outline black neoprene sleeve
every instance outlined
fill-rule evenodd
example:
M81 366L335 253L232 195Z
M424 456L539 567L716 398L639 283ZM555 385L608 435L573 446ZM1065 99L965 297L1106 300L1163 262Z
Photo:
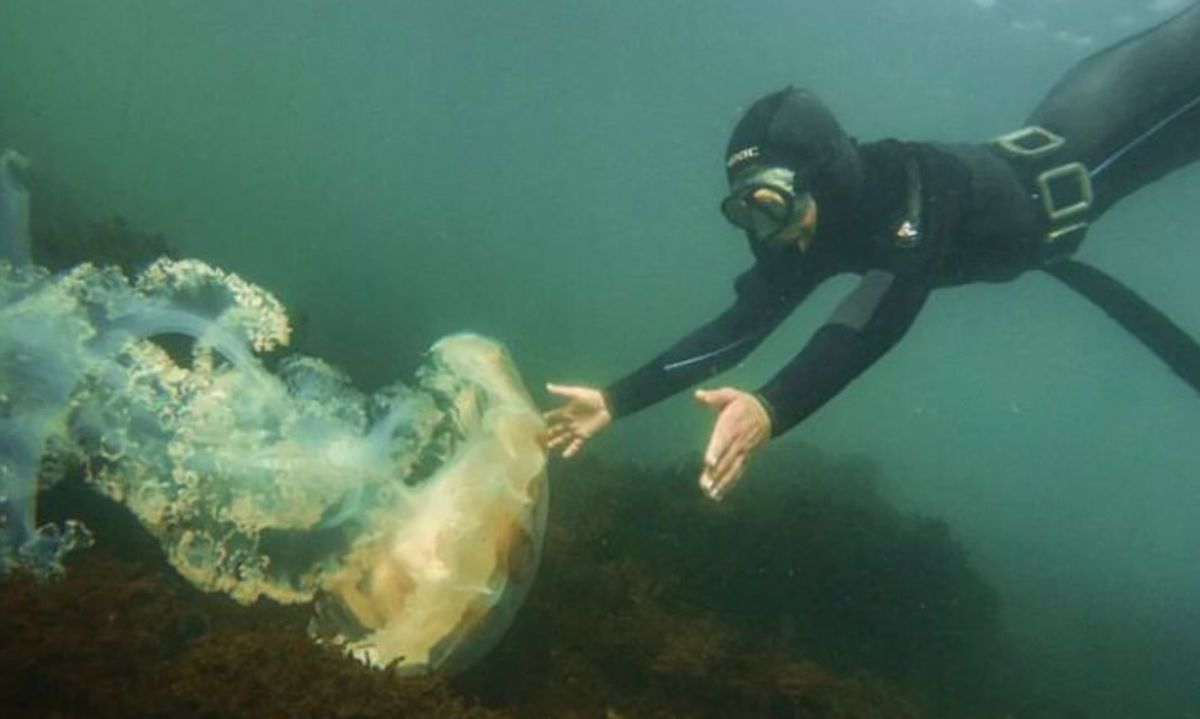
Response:
M801 352L756 393L764 402L772 421L772 436L779 436L813 413L840 391L878 358L882 353L872 351L869 343L862 338L859 332L840 324L828 324L821 327L812 337Z
M820 281L815 274L796 277L785 285L773 283L757 265L741 275L736 284L737 298L733 305L712 320L688 335L638 369L608 386L604 392L614 417L628 416L707 378L731 368L744 359L811 291Z
M911 325L932 289L931 277L923 274L893 278L887 291L879 295L869 309L868 318L859 328L836 321L827 323L819 329L796 357L755 393L764 401L772 420L772 436L779 436L812 414L896 344Z

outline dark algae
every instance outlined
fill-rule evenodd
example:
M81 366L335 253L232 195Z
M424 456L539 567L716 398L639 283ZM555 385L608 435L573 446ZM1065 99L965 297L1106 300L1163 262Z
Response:
M306 637L307 612L263 601L245 608L222 596L199 593L173 574L133 519L67 480L43 500L48 515L87 503L84 518L97 534L97 546L69 556L64 577L43 584L17 573L0 584L0 706L4 717L668 717L800 717L816 719L901 719L1004 716L984 703L1001 637L996 601L944 524L901 515L874 493L875 469L867 462L834 460L801 446L786 464L758 468L731 500L717 505L700 497L690 463L663 470L592 460L551 467L552 500L541 574L513 627L497 648L465 673L451 679L402 677L369 668Z

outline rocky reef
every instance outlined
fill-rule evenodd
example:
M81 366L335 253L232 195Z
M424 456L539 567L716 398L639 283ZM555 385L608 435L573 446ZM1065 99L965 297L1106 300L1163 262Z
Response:
M63 481L42 502L50 518L87 507L82 519L96 530L97 546L68 556L65 578L42 585L19 575L0 585L0 704L7 717L87 716L92 717L534 717L803 717L813 719L902 719L999 716L1005 699L994 694L992 672L1000 637L995 600L944 525L891 511L872 491L875 471L867 462L837 460L803 447L756 471L727 503L712 505L695 490L692 465L658 470L592 460L551 466L552 493L541 574L511 630L488 656L454 680L406 677L370 668L305 638L306 612L264 600L248 607L193 589L164 563L153 539L119 506L96 497L80 482Z

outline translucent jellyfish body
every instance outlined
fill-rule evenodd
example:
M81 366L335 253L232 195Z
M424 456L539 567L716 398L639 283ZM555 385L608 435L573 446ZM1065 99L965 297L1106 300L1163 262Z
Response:
M535 576L547 502L540 419L503 347L477 335L457 335L436 342L411 386L396 385L366 397L335 369L318 359L293 356L268 373L254 354L286 342L289 327L281 305L259 287L198 262L156 262L132 286L116 271L83 266L62 277L0 264L0 390L6 412L0 420L0 491L5 496L4 561L49 568L70 545L71 532L36 526L35 495L46 454L69 452L87 458L88 480L98 491L127 507L159 542L171 564L194 585L247 603L264 596L285 603L312 603L311 633L373 664L409 671L451 671L480 655L501 636ZM151 339L168 333L193 338L187 352L169 352Z

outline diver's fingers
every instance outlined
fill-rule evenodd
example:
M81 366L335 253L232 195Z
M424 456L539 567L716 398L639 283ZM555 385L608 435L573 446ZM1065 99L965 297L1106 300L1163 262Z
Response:
M548 422L568 422L572 419L571 405L567 404L548 411L543 414L544 419Z
M724 444L715 430L704 456L704 465L700 479L700 487L709 496L715 498L714 493L717 488L716 481L718 465L725 452Z
M578 446L587 441L586 437L581 435L572 433L550 439L550 446L554 448L562 448L562 454L565 458L571 456L579 451Z
M734 457L722 467L706 465L701 474L699 482L700 487L704 494L714 501L718 501L724 497L740 479L747 462L747 455L730 455Z
M573 438L573 435L568 434L548 435L546 437L546 445L548 450L557 450L561 453L565 453L565 448Z
M738 391L728 387L722 387L711 390L699 389L695 391L693 396L698 402L718 411L738 397Z
M711 436L704 455L705 463L714 467L725 461L727 455L738 438L737 417L733 403L741 394L732 388L719 388L714 390L698 390L694 395L697 400L716 411L716 415Z
M747 454L744 443L736 438L732 438L714 465L714 481L719 489L721 485L728 477L735 463L744 461Z
M547 391L556 396L574 400L586 401L595 390L587 387L571 385L563 385L551 383L547 383L546 386Z
M701 486L713 499L718 498L723 491L722 485L736 468L744 466L750 447L747 437L733 426L732 418L722 413L715 425L710 442L705 454L705 469L701 479Z
M704 454L704 461L707 466L716 467L730 450L732 438L728 423L722 415L718 415L713 427L712 433Z
M710 495L714 500L719 501L725 497L739 482L744 473L747 460L747 454L740 454L724 469L723 473L717 475L713 482L714 490Z
M562 453L563 458L569 459L575 456L581 449L586 438L578 437L574 439Z
M574 423L560 418L556 419L551 419L547 420L547 432L555 436L563 434L568 434L573 431Z
M550 433L555 435L560 434L577 434L584 433L585 425L585 418L566 412L555 414L547 414L543 416Z
M705 465L700 475L699 481L699 485L703 493L711 499L716 499L715 490L716 489L713 478L711 466Z
M549 421L556 421L575 422L593 416L597 413L598 408L594 403L590 403L585 399L571 398L565 403L542 414Z

